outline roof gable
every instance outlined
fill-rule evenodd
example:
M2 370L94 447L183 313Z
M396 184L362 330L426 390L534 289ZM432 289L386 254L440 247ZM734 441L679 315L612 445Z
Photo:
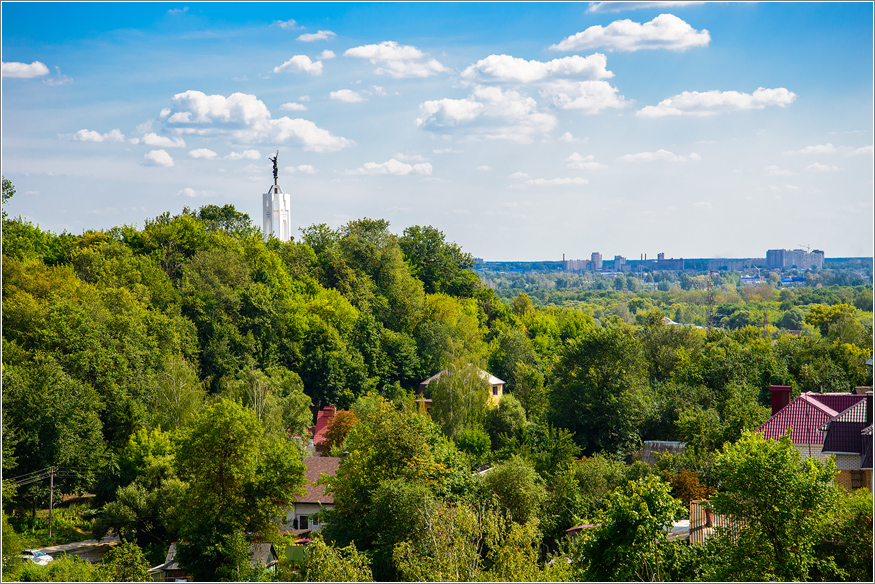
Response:
M792 428L791 439L794 444L823 444L823 433L819 430L820 426L837 415L836 411L819 401L816 394L808 393L799 396L761 425L758 429L766 439L778 439L785 434L788 428Z
M808 395L819 402L837 412L842 412L864 400L865 396L860 394L844 393L836 393L816 394L810 393Z

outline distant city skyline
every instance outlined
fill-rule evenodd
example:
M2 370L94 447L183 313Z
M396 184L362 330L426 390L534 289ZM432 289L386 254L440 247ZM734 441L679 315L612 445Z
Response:
M667 258L750 258L772 249L822 248L828 258L873 256L873 3L389 3L2 3L2 168L18 191L7 210L55 232L104 229L208 204L232 204L261 226L263 197L273 183L269 158L279 149L279 184L290 197L290 233L318 222L335 228L360 217L386 218L396 234L413 225L433 225L471 254L489 261L587 259L592 251L634 259L663 252Z

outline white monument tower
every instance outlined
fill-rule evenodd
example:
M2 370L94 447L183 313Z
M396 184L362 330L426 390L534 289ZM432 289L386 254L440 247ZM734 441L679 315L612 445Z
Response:
M276 157L268 157L273 163L273 171L274 183L263 196L263 233L266 241L272 235L283 242L291 240L290 211L290 195L285 193L278 184L277 152Z

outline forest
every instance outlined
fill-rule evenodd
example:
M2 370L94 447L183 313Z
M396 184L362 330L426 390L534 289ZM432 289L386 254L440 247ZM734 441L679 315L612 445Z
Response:
M334 229L323 223L304 228L293 241L263 240L260 230L232 205L208 205L102 231L57 234L6 216L5 204L16 192L4 177L2 254L3 579L76 581L143 579L144 569L161 563L170 542L187 542L179 553L198 580L363 581L872 580L872 498L868 488L849 493L833 485L835 465L801 458L788 439L765 441L754 430L771 415L769 385L791 385L793 397L805 392L845 392L872 384L872 280L786 289L770 276L761 287L744 287L734 272L717 276L649 274L653 287L633 276L581 287L569 274L512 285L476 275L473 258L434 226L410 226L397 236L386 220L363 218ZM301 564L282 558L276 575L250 568L246 540L259 537L283 550L289 541L277 531L277 519L304 483L302 457L315 412L327 405L349 412L332 438L331 453L344 456L338 475L326 485L336 500ZM47 480L20 486L9 480L52 468L57 468L53 497L93 494L82 514L82 538L117 532L125 543L98 567L67 558L44 567L21 564L17 551L43 531L50 493ZM673 521L687 517L692 499L709 499L716 510L746 522L741 535L722 534L696 546L665 540ZM444 369L459 371L483 369L507 383L497 408L478 375L452 375L417 395L419 383ZM644 440L683 441L687 452L663 457L652 467L638 460ZM779 492L786 505L754 508ZM580 524L595 526L572 538L565 531ZM423 412L420 397L434 401L430 415Z

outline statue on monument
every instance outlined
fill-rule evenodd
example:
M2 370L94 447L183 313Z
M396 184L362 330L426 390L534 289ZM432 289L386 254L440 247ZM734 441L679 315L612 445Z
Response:
M274 184L277 185L278 177L278 165L277 167L278 150L276 154L274 157L267 157L272 161L273 165L273 170Z

